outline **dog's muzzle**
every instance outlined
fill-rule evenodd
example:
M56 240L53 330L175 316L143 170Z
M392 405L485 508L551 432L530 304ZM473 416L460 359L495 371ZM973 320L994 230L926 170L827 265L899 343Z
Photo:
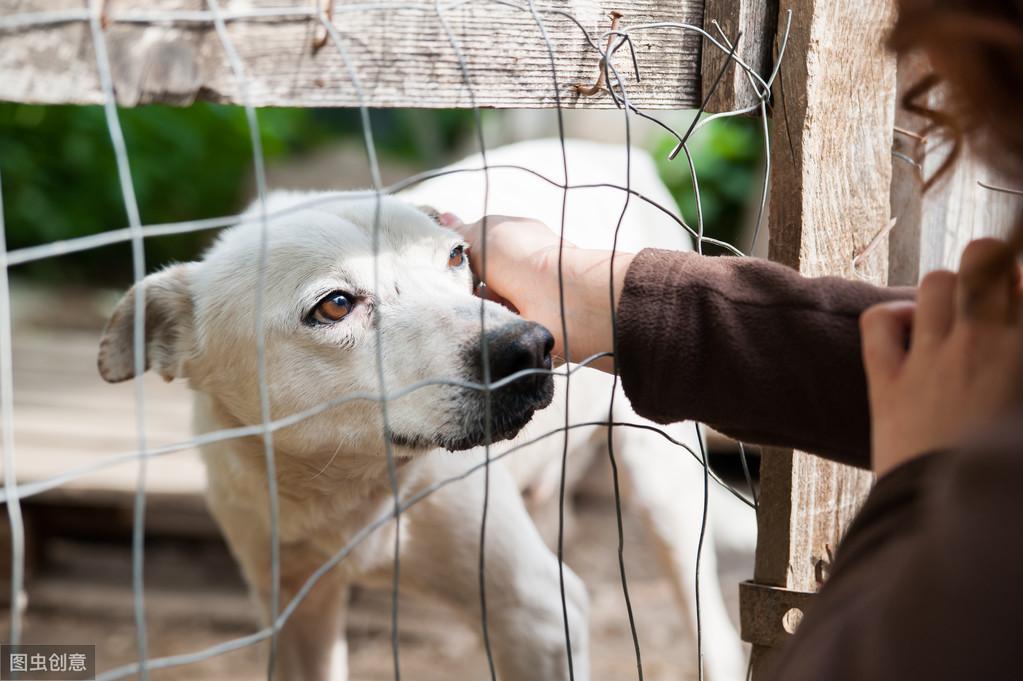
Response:
M462 450L485 444L488 438L492 442L513 438L530 420L536 411L549 405L553 397L552 359L551 354L555 339L545 327L533 322L520 320L487 331L485 353L482 338L464 351L468 379L481 384L485 383L484 354L489 371L489 384L498 386L490 390L490 417L488 434L486 391L465 389L461 394L458 408L461 434L448 439L441 445L450 450Z

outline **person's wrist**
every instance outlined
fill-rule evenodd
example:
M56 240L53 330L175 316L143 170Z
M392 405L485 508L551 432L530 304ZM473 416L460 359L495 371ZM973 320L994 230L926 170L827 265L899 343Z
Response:
M572 253L563 258L564 272L566 318L568 322L569 346L572 361L578 362L597 354L613 352L614 342L614 313L623 290L625 275L634 255L629 253L584 249L575 249ZM613 363L609 357L595 361L594 366L606 370L611 370Z

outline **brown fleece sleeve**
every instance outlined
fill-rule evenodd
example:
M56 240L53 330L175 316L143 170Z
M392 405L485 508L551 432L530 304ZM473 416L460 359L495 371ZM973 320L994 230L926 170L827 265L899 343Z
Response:
M1023 645L1020 609L1023 599L1023 581L1019 576L1023 545L1018 539L1023 516L1019 487L1023 474L1023 412L1019 412L965 448L915 459L880 479L838 549L831 576L807 610L795 636L787 643L766 679L790 681L871 681L1005 679L1019 678L1019 651Z
M617 312L617 363L626 394L639 414L662 424L687 419L698 420L744 442L797 448L861 467L869 467L869 424L865 377L862 365L858 321L861 312L875 303L913 297L915 289L887 289L838 278L807 278L786 267L758 259L701 256L696 254L648 249L637 255L628 270Z

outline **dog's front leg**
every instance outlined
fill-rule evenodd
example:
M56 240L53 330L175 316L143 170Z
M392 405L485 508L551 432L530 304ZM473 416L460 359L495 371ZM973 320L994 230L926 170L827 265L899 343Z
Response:
M345 631L345 616L348 592L347 584L336 574L329 573L321 578L290 616L278 634L278 646L273 678L277 681L346 681L348 664ZM269 533L250 510L210 497L209 506L220 524L260 609L264 625L270 626L271 573ZM326 560L327 556L303 543L282 543L280 553L280 595L279 612L284 611L312 573Z
M314 586L285 624L280 633L278 655L274 678L278 681L348 681L348 649L345 629L348 588L336 575L327 574ZM306 564L306 569L298 570L286 569L283 560L288 551L282 551L280 603L281 611L288 606L312 572L324 562L324 557L317 555L315 565ZM264 603L268 603L267 592L261 594Z
M510 475L499 463L491 465L489 509L485 547L485 566L489 635L498 674L502 681L556 681L570 678L556 556L548 549L532 522ZM439 596L462 612L472 626L481 629L481 607L479 584L479 546L484 478L482 472L435 492L407 512L408 532L403 539L401 584L429 596ZM571 638L574 680L585 681L589 678L588 647L588 598L582 581L566 566L565 571L566 602ZM435 454L421 461L423 485L456 474L479 459L467 462L464 455Z

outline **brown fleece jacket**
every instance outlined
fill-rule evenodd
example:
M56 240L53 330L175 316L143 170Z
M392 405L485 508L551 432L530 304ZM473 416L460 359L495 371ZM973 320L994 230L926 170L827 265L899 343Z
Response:
M839 548L831 576L767 678L780 681L883 681L1023 678L1018 652L1023 646L1023 493L1023 416L1023 411L962 449L920 457L880 479ZM869 467L869 418L858 326L859 313L876 302L912 298L913 289L885 289L834 278L809 279L779 265L753 259L707 258L693 254L645 250L630 264L618 310L617 362L625 390L638 414L662 423L688 419L701 421L746 442L799 448L851 465Z

